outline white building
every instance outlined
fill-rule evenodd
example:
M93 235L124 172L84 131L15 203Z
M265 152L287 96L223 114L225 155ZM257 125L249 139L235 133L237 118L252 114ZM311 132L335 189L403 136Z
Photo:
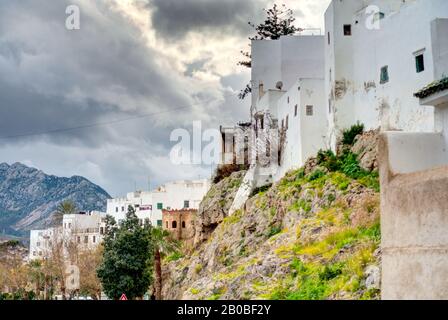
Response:
M413 96L415 92L433 81L441 79L443 74L448 75L448 52L447 48L448 36L448 0L405 0L401 1L385 0L333 0L325 14L326 43L325 48L325 95L328 99L329 132L328 136L332 149L336 149L336 141L341 131L358 122L363 123L367 129L395 130L429 132L434 129L433 108L421 108L418 99Z
M173 210L187 208L198 209L200 203L210 188L210 180L206 179L198 180L184 180L167 183L150 192L139 191L128 193L125 198L118 198L107 200L107 214L113 216L117 222L125 220L129 205L134 208L137 216L143 224L148 218L152 225L162 226L162 209Z
M434 108L422 108L414 94L424 86L448 74L448 0L333 0L325 13L325 36L285 36L277 40L252 40L252 99L250 112L253 132L251 143L251 165L229 213L241 208L254 188L280 180L287 171L302 166L308 158L315 155L319 149L331 149L336 151L336 145L342 131L359 122L368 130L372 129L426 132L434 131Z
M324 36L304 35L282 37L278 40L252 40L252 96L251 113L255 128L256 135L254 145L260 149L255 152L259 160L265 154L271 158L270 174L275 181L279 180L288 170L302 166L307 159L325 146L326 122L326 102L324 96ZM269 148L276 143L279 150ZM274 138L275 134L273 130L279 131L278 137ZM266 139L271 146L266 149Z
M50 228L42 230L30 230L30 243L29 260L44 259L52 255L52 250L56 250L59 245L63 248L64 254L68 254L68 248L75 247L80 250L88 250L96 248L103 240L105 228L105 221L106 213L96 211L82 212L75 214L68 214L63 216L62 225L57 227Z

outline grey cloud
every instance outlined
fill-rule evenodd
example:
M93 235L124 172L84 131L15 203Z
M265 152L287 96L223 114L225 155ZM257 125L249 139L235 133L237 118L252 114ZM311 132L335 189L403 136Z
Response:
M248 20L255 20L263 14L262 9L264 8L267 1L261 0L199 0L149 0L149 5L152 9L152 20L153 26L161 36L165 36L173 38L179 38L184 37L189 31L203 31L212 30L221 34L232 34L236 33L245 36L252 32L250 26L248 26Z

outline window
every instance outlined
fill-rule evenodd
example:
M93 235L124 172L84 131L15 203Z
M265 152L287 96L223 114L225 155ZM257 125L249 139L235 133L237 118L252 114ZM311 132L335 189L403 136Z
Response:
M294 116L297 117L298 111L298 105L296 104L294 108Z
M351 36L352 34L352 26L349 24L345 25L344 26L344 36Z
M123 206L122 205L121 211L124 212L125 211L125 207Z
M189 208L190 206L189 200L184 200L184 208Z
M290 97L288 95L287 100L288 105L290 102Z
M328 40L328 45L332 44L331 43L331 39L330 32L328 32L328 38L327 36Z
M88 236L85 236L84 239L84 243L87 244L88 242Z
M96 236L93 236L93 243L96 243Z
M175 229L177 228L177 222L176 221L172 221L172 228Z
M103 235L104 233L104 227L101 227L100 230L100 234Z
M81 241L80 236L77 236L77 243L80 243Z
M286 130L290 129L289 128L289 115L287 115L286 118Z
M331 100L329 100L328 103L328 111L330 115L332 112L331 104Z
M424 54L422 53L415 56L416 66L416 72L419 73L423 72L425 70L424 59Z
M382 12L378 12L374 14L373 18L374 22L376 22L385 18L385 14Z
M67 229L67 225L68 224L64 223L64 229Z
M380 84L384 84L390 81L389 80L388 66L385 66L381 68Z
M157 225L158 227L162 227L163 223L162 225L162 220L157 220Z
M168 230L168 222L167 220L165 225Z
M40 242L37 242L37 245L38 247L42 245L41 244Z
M313 106L311 105L307 105L306 108L306 115L309 116L313 116Z
M117 206L115 211L117 212L115 213L118 213L119 209Z
M157 208L158 210L162 210L163 208L163 203L157 203Z
M186 226L185 221L182 221L182 228L186 228Z
M260 124L262 131L264 128L264 118L261 118L260 120Z
M68 223L68 227L70 230L71 226L71 223Z

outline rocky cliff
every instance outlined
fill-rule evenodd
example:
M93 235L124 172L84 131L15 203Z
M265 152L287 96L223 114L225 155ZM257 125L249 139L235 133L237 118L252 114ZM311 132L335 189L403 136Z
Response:
M72 200L80 210L105 210L106 200L110 197L106 191L82 177L76 176L69 178L64 178L48 175L39 170L17 163L10 165L3 163L0 166L0 232L3 233L27 236L29 230L35 228L40 228L49 226L52 221L51 217L57 206L61 202L65 200Z
M375 167L375 134L369 133L358 138L350 150L338 157L329 152L321 152L317 158L309 160L304 168L289 173L279 182L264 190L260 190L250 198L245 208L228 217L224 208L229 208L233 200L234 188L242 175L235 174L216 185L204 200L200 210L202 224L197 225L203 242L198 242L195 250L184 258L165 264L163 295L166 299L379 299L380 259L379 186L377 173L365 169ZM361 151L359 157L353 153L354 149ZM202 227L212 225L211 230Z

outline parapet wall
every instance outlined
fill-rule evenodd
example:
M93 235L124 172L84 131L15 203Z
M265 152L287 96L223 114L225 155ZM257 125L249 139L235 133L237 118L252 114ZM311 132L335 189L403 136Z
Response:
M448 162L444 162L444 155L446 151L437 134L414 134L392 133L382 133L379 146L381 185L382 265L382 298L387 300L392 299L448 299Z

